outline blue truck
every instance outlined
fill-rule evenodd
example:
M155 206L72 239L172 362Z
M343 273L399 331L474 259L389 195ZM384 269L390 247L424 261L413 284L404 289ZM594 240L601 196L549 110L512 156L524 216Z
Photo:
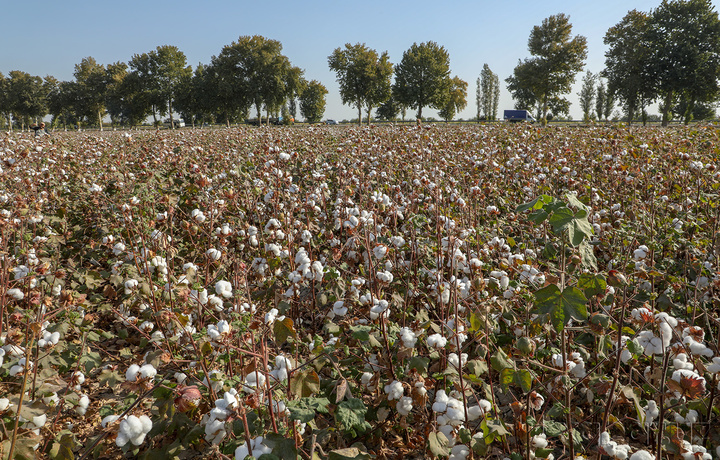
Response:
M522 121L531 122L535 122L535 120L528 110L504 110L504 120L511 122L524 122Z

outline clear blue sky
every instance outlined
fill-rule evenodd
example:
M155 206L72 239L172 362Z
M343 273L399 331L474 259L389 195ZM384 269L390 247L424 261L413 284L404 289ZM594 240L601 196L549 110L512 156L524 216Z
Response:
M469 118L476 114L475 93L476 81L485 62L499 75L501 82L500 111L514 105L504 82L519 60L529 56L527 41L532 28L550 15L564 13L570 16L574 35L585 35L588 40L588 57L585 70L599 72L604 66L604 33L632 9L648 12L660 5L660 0L544 1L489 1L485 0L441 1L345 0L323 1L254 0L202 1L127 0L123 2L100 0L69 0L63 1L35 0L31 2L3 2L0 25L0 71L6 76L10 70L20 70L39 76L51 75L61 80L71 80L75 64L90 55L102 64L129 60L134 54L148 52L160 45L174 45L184 52L190 65L206 64L226 46L242 35L259 35L278 40L283 44L283 51L293 64L305 70L305 78L320 80L328 89L326 118L344 119L356 116L356 110L341 103L334 74L328 69L327 58L334 49L348 43L364 43L380 52L388 51L392 63L399 63L403 54L414 42L435 41L446 48L450 55L451 72L468 82L468 107L459 116ZM572 117L579 118L581 114L576 94L579 90L580 74L570 96ZM718 8L719 0L712 2Z

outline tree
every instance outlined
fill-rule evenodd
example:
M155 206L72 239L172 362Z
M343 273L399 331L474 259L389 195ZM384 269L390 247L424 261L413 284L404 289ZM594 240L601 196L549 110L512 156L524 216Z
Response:
M606 99L608 95L604 82L600 79L596 89L595 104L595 111L598 121L603 120Z
M478 107L477 110L477 116L478 120L483 119L490 121L496 120L497 115L497 109L499 97L499 79L497 75L491 71L488 65L484 64L480 77L477 81L478 86L476 98Z
M595 83L597 79L596 75L589 71L583 77L581 90L578 94L580 106L583 112L583 121L588 122L593 118L592 110L594 101L596 96ZM599 115L597 119L601 119Z
M96 122L102 132L102 119L105 113L107 86L106 78L107 76L105 66L98 63L91 57L85 57L80 63L75 65L74 75L76 84L76 100L75 107L78 118L86 118L90 124Z
M410 108L417 109L417 118L422 120L422 108L428 107L440 110L444 108L451 84L449 64L449 55L445 48L432 41L419 44L415 43L404 53L401 61L395 68L395 84L392 90L400 103Z
M453 119L457 113L463 110L467 105L467 89L468 83L456 76L451 79L445 104L439 111L439 115L447 122Z
M325 96L328 92L324 85L316 80L311 80L307 85L300 95L300 111L308 123L312 123L319 122L323 117L326 105L326 101Z
M291 66L290 61L281 52L283 47L279 41L256 35L239 37L237 41L225 46L217 57L213 56L211 64L207 70L208 83L214 95L213 99L216 110L229 124L231 119L247 115L251 106L256 107L258 122L262 120L261 111L264 105L269 119L269 113L277 113L291 92L288 88L296 89L296 80L302 76L302 71Z
M653 11L648 31L649 41L652 46L652 56L650 60L651 75L656 82L663 112L663 127L671 120L671 109L677 101L683 101L686 110L682 115L686 124L691 120L694 107L697 102L712 102L720 91L718 80L720 76L720 20L711 0L663 0L659 7Z
M2 115L4 122L6 119L8 127L11 127L11 112L9 104L8 81L0 71L0 115Z
M122 89L124 80L127 76L128 65L123 62L117 62L106 66L106 84L105 107L110 118L112 125L124 123L124 110Z
M20 121L21 127L24 130L26 124L29 124L32 119L36 121L44 116L47 112L47 95L44 87L42 78L38 76L33 76L25 72L15 70L10 72L6 80L7 96L7 104L10 112L16 121Z
M644 109L655 97L655 80L652 76L650 70L652 57L649 36L650 17L645 13L633 10L628 12L619 23L609 29L604 36L604 43L609 46L606 54L605 69L602 74L608 81L607 94L615 95L624 105L629 123L635 118L635 113L639 111L644 115Z
M148 102L150 102L155 123L157 124L157 114L169 114L171 126L174 129L173 102L177 95L180 82L193 72L191 67L186 64L186 56L177 47L168 45L158 47L151 52L133 56L129 63L130 67L136 74L142 89L146 94Z
M76 94L76 82L72 81L62 81L51 85L48 95L48 112L53 116L51 125L55 126L61 123L66 130L68 125L73 125L77 123L76 111L74 105L77 99Z
M340 89L340 94L343 104L354 105L358 111L358 122L362 123L362 108L367 107L368 120L369 124L372 108L378 106L390 98L391 94L391 87L390 80L393 71L393 67L386 52L379 56L376 50L369 49L365 44L359 44L352 45L348 43L344 48L336 48L328 58L329 68L335 72Z
M520 99L537 104L543 125L547 122L548 108L556 110L555 114L569 112L569 101L560 96L569 92L577 74L582 70L587 54L587 39L579 35L571 38L572 27L566 14L557 14L544 19L542 25L533 27L528 43L528 48L533 58L521 61L515 69L514 74L506 80L508 87L516 100Z
M395 98L391 97L377 108L377 117L383 120L390 121L396 120L401 112L401 107Z

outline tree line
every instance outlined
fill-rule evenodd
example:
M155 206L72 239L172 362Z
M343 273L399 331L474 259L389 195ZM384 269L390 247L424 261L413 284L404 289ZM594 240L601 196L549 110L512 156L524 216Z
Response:
M295 118L298 109L309 122L319 121L324 114L326 89L319 81L305 81L303 70L291 64L278 41L259 36L242 36L211 59L210 65L187 66L185 55L174 46L161 46L150 52L136 55L126 63L100 65L90 56L75 66L74 81L60 82L49 76L43 79L17 70L0 77L0 115L23 125L50 114L55 125L100 124L107 115L113 124L136 126L151 116L157 124L158 117L169 116L173 125L175 112L189 124L213 122L231 123L246 120L253 108L260 124L272 117ZM628 120L647 119L646 107L658 101L664 125L678 117L685 121L714 116L714 106L720 95L720 20L710 0L663 0L659 6L648 13L632 10L605 34L605 68L598 74L586 73L578 96L585 120L611 118L616 102L622 107ZM413 44L393 66L387 52L379 53L363 44L347 44L334 50L328 58L328 66L336 75L342 102L358 109L358 121L369 120L374 109L379 119L394 120L411 109L422 119L424 108L434 108L443 119L450 120L467 106L467 82L456 76L451 77L449 52L442 46L432 41ZM520 61L505 81L518 109L532 110L543 123L553 116L569 115L570 103L566 97L587 59L587 38L573 34L568 15L558 14L545 19L531 31L527 46L531 56ZM496 120L500 90L499 77L485 64L476 83L477 120Z
M194 70L187 63L185 54L174 46L160 46L150 52L134 55L129 61L103 65L88 56L74 67L73 81L60 81L50 76L43 78L12 70L7 77L0 74L0 112L10 126L13 120L22 128L32 121L51 115L55 126L102 125L103 117L108 116L112 125L137 126L151 116L156 125L161 117L167 116L171 125L175 124L175 112L188 124L219 122L229 124L247 119L252 107L257 111L258 123L262 123L264 110L266 124L272 116L296 117L297 108L308 121L319 121L323 116L327 89L316 80L306 81L303 77L303 70L293 65L283 53L281 42L260 36L241 36L237 41L225 46L217 56L213 56L209 65L198 64Z

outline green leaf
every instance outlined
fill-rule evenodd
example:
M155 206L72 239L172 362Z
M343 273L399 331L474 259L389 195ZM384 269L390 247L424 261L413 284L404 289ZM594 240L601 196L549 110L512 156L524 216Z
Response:
M567 430L566 424L559 422L550 420L546 420L543 424L545 433L549 437L554 437L558 436L563 433Z
M350 329L353 338L361 342L366 342L369 340L370 336L371 327L364 325L357 326L351 326Z
M312 369L298 372L293 374L292 378L290 379L289 386L292 393L299 397L306 397L311 395L320 391L320 382L319 377L316 371Z
M565 326L569 322L571 318L580 321L584 321L587 317L587 310L585 305L587 301L582 291L576 287L567 288L562 292L557 285L551 284L535 292L536 303L541 314L547 314L553 326L558 333L562 332Z
M71 434L63 434L58 440L54 441L51 448L49 452L49 457L53 460L73 460L75 457L73 451L74 446L75 448L75 443Z
M292 401L287 404L287 407L290 412L290 420L298 420L303 423L306 423L314 419L316 413L329 413L330 400L326 398L305 397Z
M630 340L626 341L626 345L629 351L634 354L637 355L643 355L644 353L644 349L638 342L633 339L634 340Z
M568 193L564 196L569 205L575 208L587 211L589 210L588 206L583 203L578 199L576 194L572 193Z
M577 287L582 290L587 298L588 298L605 293L607 287L607 283L604 276L600 274L595 275L588 273L582 273L578 279Z
M476 376L479 376L488 372L488 367L485 360L474 359L476 360L471 360L467 362L464 368L467 372Z
M408 364L410 369L415 369L421 373L427 373L428 367L431 358L415 356L409 359Z
M362 400L355 398L349 398L337 405L335 415L335 419L340 429L354 436L361 434L371 428L370 424L365 420L367 409Z
M111 388L115 387L117 384L125 381L125 377L121 373L116 370L108 369L103 369L98 377L98 381L101 386L106 385Z
M272 449L272 454L283 460L297 460L297 452L294 439L289 439L277 433L271 433L266 434L266 435L261 443Z
M444 433L440 432L433 432L429 434L428 439L429 449L434 456L445 456L449 455L450 451L448 446L449 442L447 438Z
M498 348L498 349L491 357L491 364L494 369L499 372L507 368L514 368L514 363L507 355L502 348Z
M290 317L286 317L280 321L276 320L273 326L273 330L275 337L276 342L280 344L284 343L288 337L296 338L297 336L293 321Z
M540 224L544 222L549 217L549 213L543 209L538 209L540 210L533 211L528 217L529 220L536 224Z
M517 207L515 211L516 213L520 213L526 211L530 209L535 209L535 210L543 208L543 206L550 203L554 199L547 195L541 195L536 198L530 202L522 204Z
M527 369L521 369L517 370L512 368L505 368L500 371L500 383L506 390L510 384L514 384L520 387L526 393L528 393L532 387L532 376Z
M582 243L585 238L589 238L593 233L593 229L588 220L588 213L583 208L574 213L570 208L563 206L554 211L548 221L552 225L554 234L560 234L567 231L568 239L573 246L577 247Z
M92 372L96 368L102 367L103 362L100 353L91 351L86 351L80 359L79 364L84 367L85 373L88 374Z

